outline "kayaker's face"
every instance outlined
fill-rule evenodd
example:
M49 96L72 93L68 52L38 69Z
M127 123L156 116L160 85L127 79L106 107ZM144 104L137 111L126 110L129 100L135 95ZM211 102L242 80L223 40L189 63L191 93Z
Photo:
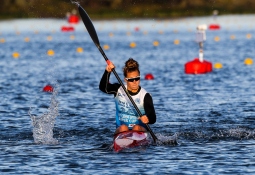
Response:
M134 92L134 93L138 91L140 84L140 75L138 71L132 71L134 72L129 72L127 73L127 77L124 78L126 79L124 79L127 85L127 89L132 92Z

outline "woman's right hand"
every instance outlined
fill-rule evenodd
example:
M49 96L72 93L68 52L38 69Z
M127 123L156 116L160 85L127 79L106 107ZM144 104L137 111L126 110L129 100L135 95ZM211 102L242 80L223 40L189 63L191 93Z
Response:
M106 70L107 72L111 72L113 68L115 68L114 64L109 60L107 62Z

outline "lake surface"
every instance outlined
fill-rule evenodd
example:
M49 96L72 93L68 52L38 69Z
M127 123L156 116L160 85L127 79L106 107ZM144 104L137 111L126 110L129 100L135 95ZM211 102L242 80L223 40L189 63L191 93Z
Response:
M160 141L157 145L152 145L144 149L127 150L116 154L112 149L112 136L115 129L115 107L113 96L100 92L98 86L106 65L102 56L86 31L82 22L74 26L75 32L61 32L61 27L68 24L65 20L47 19L35 19L0 21L0 87L1 93L0 116L0 174L144 174L255 174L255 155L254 150L255 138L255 76L254 65L244 65L244 59L255 57L255 33L254 14L244 16L219 16L215 22L212 17L190 18L175 20L137 20L93 21L102 47L107 44L110 48L104 52L116 66L116 71L123 80L122 68L127 58L132 57L140 63L141 71L141 85L152 95L157 115L157 122L150 126ZM219 62L224 66L220 69L213 69L212 73L197 75L184 74L184 64L198 56L198 45L195 41L196 26L200 24L210 24L219 23L222 29L216 31L206 30L207 39L204 45L204 59L213 63ZM178 145L172 145L167 142L172 134L178 134ZM50 83L55 88L54 93L42 92L42 88ZM156 79L145 81L144 76L151 72ZM51 57L46 53L51 49L55 52ZM131 41L136 43L136 48L130 48ZM19 58L13 58L14 51L19 53ZM112 74L110 82L118 82ZM160 46L153 46L153 41L158 41ZM84 50L80 53L76 51L79 46ZM219 37L220 41L215 41L215 37ZM174 44L175 40L179 40L179 44Z

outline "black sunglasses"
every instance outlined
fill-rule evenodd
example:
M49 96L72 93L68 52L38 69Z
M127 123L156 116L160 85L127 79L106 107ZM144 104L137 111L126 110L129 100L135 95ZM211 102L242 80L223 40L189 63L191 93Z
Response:
M138 76L134 78L125 78L128 82L139 81L140 80L140 76Z

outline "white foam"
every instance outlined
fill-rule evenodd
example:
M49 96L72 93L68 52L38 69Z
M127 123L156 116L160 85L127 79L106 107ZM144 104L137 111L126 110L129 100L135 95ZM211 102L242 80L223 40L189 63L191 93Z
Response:
M58 88L56 87L55 87L51 97L51 102L47 112L46 112L40 116L31 115L29 112L32 122L33 130L33 134L34 142L38 144L57 144L58 142L58 140L54 139L53 136L53 130L55 122L55 120L59 113L58 107L59 103L57 100L57 92Z

